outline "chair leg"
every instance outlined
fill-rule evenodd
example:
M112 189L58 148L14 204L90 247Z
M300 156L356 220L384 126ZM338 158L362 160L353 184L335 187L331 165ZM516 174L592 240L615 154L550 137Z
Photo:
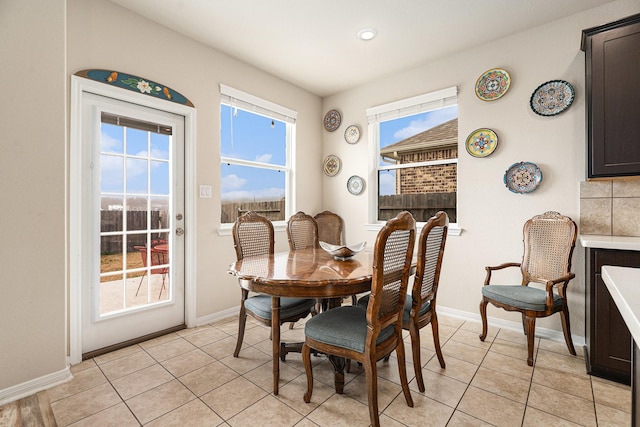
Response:
M440 344L439 335L439 331L437 315L436 315L435 310L432 315L431 323L432 327L432 332L434 340L434 345L436 352L441 368L446 368L446 365L443 356Z
M138 295L140 287L141 287L143 281L146 274L146 270L145 272L141 278L140 282L135 295L136 296Z
M411 338L411 344L413 361L416 380L420 393L425 391L424 381L422 374L422 369L420 353L420 339L419 330L418 326L414 320L412 320L409 326L409 330Z
M525 329L527 337L528 356L527 360L528 366L533 366L533 355L535 335L535 327L536 317L525 316L524 318L526 326Z
M406 370L405 353L404 341L400 338L398 345L396 348L397 358L400 378L402 387L406 402L409 407L413 407L414 403L410 392ZM424 383L423 386L424 389Z
M165 281L166 273L163 273L162 280L162 284L158 299L160 299L161 296L163 291L165 288Z
M570 326L570 322L568 309L565 305L560 313L565 341L570 354L576 355L576 352L572 340Z
M303 397L305 403L309 403L312 395L313 389L313 376L310 353L312 349L305 343L302 347L301 353L305 369L306 376L307 380L307 390Z
M236 347L233 354L234 357L238 357L243 341L246 323L246 311L244 303L248 295L248 291L242 289L242 297L240 306L239 319L239 326Z
M380 424L378 410L377 383L377 368L375 360L372 360L371 355L363 361L365 371L369 410L371 426L374 427L380 427ZM398 360L399 365L400 367L400 360Z
M486 313L488 301L483 298L481 302L480 303L479 307L482 323L482 334L479 336L481 341L485 341L488 332L487 319L487 315Z

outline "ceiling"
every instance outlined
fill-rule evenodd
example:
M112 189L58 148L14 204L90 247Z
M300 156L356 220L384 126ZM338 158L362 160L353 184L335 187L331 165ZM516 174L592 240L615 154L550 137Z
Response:
M491 55L490 41L613 1L611 0L333 0L110 0L165 26L322 97L328 96L462 50L477 47ZM376 28L378 35L373 41L362 41L355 36L364 27Z

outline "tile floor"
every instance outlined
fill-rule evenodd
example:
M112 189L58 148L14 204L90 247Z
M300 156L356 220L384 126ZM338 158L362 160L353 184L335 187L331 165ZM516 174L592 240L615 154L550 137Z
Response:
M47 391L59 426L280 426L367 426L369 422L364 372L357 366L345 377L345 394L337 395L333 388L333 372L325 357L315 358L313 397L308 405L301 398L306 388L306 379L300 354L289 354L281 365L280 394L272 395L272 368L269 329L249 319L243 347L239 359L232 356L237 334L237 319L230 318L214 324L178 332L91 359L72 367L74 380ZM447 369L441 369L435 356L430 327L422 329L423 374L427 388L425 393L418 392L411 365L407 366L414 403L413 409L406 405L398 380L396 359L379 363L379 402L382 426L597 426L630 426L631 391L629 387L586 375L583 356L571 357L564 344L542 339L536 339L536 367L526 366L526 338L520 333L491 327L485 343L478 339L480 324L440 315L440 332ZM301 340L304 335L304 322L298 322L293 330L283 327L282 340ZM409 355L410 341L407 335L405 343Z

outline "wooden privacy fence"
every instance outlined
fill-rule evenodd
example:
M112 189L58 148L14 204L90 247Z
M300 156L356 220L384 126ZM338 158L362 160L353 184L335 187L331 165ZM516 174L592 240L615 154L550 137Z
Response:
M126 215L127 225L127 252L133 251L133 246L144 245L147 243L147 211L135 211L103 210L101 213L101 232L123 232L123 227L124 215ZM106 236L101 239L101 254L122 253L122 235L114 235L112 236ZM150 211L150 230L157 230L169 228L168 211ZM151 239L162 239L166 233L151 233ZM141 233L134 233L137 231L141 231Z
M416 221L425 222L438 211L444 211L449 217L450 222L457 222L456 207L456 192L450 192L448 193L402 194L398 195L379 196L379 220L387 220L393 218L399 213L407 209L414 217Z
M280 221L284 220L285 204L285 199L275 201L250 202L236 203L223 203L221 207L221 223L233 223L241 215L249 211L254 211L272 221Z

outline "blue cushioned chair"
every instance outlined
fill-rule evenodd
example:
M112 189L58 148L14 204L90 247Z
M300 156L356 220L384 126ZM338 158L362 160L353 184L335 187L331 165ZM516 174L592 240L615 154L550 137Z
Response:
M414 407L408 385L405 362L405 354L402 336L402 315L406 294L415 237L415 221L409 212L403 212L395 218L388 221L378 234L374 248L374 258L370 301L366 309L359 306L342 306L325 311L308 320L305 325L305 342L301 350L307 378L307 391L304 395L304 401L310 403L313 387L313 377L310 354L312 349L326 354L357 361L363 364L365 372L371 425L379 426L377 390L377 372L376 361L384 358L395 350L397 354L399 373L405 400L409 406Z
M237 260L241 260L253 256L274 253L274 230L271 221L255 212L249 211L237 219L233 226L232 231ZM234 357L238 357L242 345L246 323L246 316L250 315L263 324L271 326L272 310L272 296L260 295L249 296L249 291L241 287L241 298L239 318L239 329ZM293 322L306 317L314 311L315 299L287 298L282 297L280 301L281 305L281 323Z
M573 220L556 212L548 212L535 216L525 223L523 231L524 253L521 263L506 263L496 266L485 267L486 274L480 307L483 329L480 338L483 342L487 335L487 303L511 311L521 312L524 331L527 336L528 353L527 364L533 367L533 353L536 318L549 316L555 313L560 312L565 341L569 351L572 355L576 354L571 335L566 289L569 281L576 276L571 271L571 260L577 234L577 226ZM522 275L521 285L490 285L492 272L509 267L519 267ZM532 283L543 285L543 289L531 286Z

